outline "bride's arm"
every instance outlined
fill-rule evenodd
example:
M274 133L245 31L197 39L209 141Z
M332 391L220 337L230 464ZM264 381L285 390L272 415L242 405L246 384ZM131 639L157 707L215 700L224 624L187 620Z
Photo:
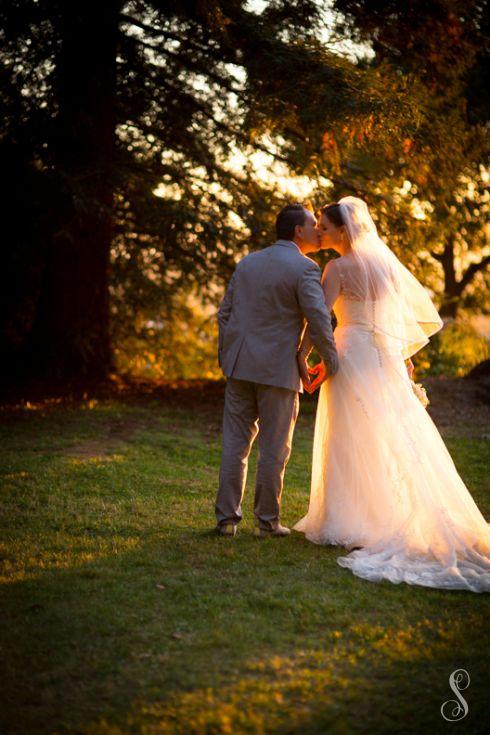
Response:
M326 305L329 310L331 311L340 293L340 280L337 266L335 260L331 260L326 264L322 277L322 284L324 292Z
M322 276L322 284L327 308L331 310L340 292L340 281L336 265L334 260L328 262L324 269ZM300 358L306 360L310 353L313 347L313 343L310 336L308 325L304 332L303 337L298 352Z

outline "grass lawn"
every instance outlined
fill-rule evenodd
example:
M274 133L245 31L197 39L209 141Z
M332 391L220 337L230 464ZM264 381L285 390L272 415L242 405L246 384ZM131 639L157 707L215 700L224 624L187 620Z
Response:
M219 392L207 401L124 400L115 398L71 404L51 403L5 409L1 428L1 656L0 733L156 734L177 733L299 733L303 734L390 733L488 732L489 653L488 595L363 581L335 563L343 548L316 546L294 531L289 538L258 540L252 536L254 450L242 524L235 539L218 538L211 533L220 450L221 401ZM285 484L282 521L290 526L305 513L308 502L314 403L304 398ZM490 487L488 471L488 438L453 432L445 438L458 468L485 517L490 519ZM449 687L449 674L459 667L468 670L472 682L463 693L470 710L462 722L447 723L440 714L441 704L456 697Z

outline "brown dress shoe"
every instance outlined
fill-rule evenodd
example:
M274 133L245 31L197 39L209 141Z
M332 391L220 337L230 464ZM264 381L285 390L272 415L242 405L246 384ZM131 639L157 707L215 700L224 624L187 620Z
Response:
M228 523L218 524L215 528L215 532L219 535L232 537L236 535L236 531L237 527L236 524Z
M291 533L290 529L278 523L274 528L268 529L256 527L254 531L254 535L258 538L279 537L283 537L288 535Z

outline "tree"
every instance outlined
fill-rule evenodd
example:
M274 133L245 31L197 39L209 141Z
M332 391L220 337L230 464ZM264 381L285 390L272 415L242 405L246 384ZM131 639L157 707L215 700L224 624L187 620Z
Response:
M413 117L407 94L393 81L389 93L380 77L333 53L318 36L323 20L321 5L312 0L271 1L262 13L252 12L242 0L210 0L205 2L149 0L88 0L66 3L61 0L14 0L0 7L1 88L5 111L0 130L0 158L5 181L5 220L10 226L4 273L10 292L2 310L4 369L14 376L71 378L105 376L112 367L112 339L136 311L171 304L174 293L197 282L205 293L214 281L228 275L237 253L269 236L278 195L256 182L250 165L233 168L233 153L265 149L297 170L314 166L325 128L337 123L359 135L367 125L383 136Z
M372 60L360 62L374 69L388 65L410 80L413 95L419 99L420 118L411 130L407 127L405 140L378 147L368 140L369 151L337 132L336 139L343 163L341 167L351 186L372 200L383 231L390 234L391 244L408 264L424 267L427 280L440 295L440 313L454 318L462 307L485 308L485 291L489 284L488 219L488 138L487 133L489 105L488 86L484 84L488 69L488 3L484 0L439 0L398 3L393 0L381 3L376 0L335 0L341 33L371 44L374 54Z
M3 198L10 236L5 275L10 291L3 317L6 323L4 371L51 377L74 376L83 370L89 378L104 374L110 365L108 274L113 212L114 169L116 156L116 56L118 44L118 19L121 3L114 0L99 4L90 0L82 4L19 2L1 6L4 48L2 55L4 84L2 88L7 113L0 133L5 192ZM90 51L85 45L90 37Z

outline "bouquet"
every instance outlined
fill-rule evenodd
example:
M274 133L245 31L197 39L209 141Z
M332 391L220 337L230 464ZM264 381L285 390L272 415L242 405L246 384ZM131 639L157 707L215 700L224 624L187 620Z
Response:
M412 389L415 395L424 407L427 407L429 404L429 400L425 389L421 383L415 383L411 378L410 382L411 382Z

